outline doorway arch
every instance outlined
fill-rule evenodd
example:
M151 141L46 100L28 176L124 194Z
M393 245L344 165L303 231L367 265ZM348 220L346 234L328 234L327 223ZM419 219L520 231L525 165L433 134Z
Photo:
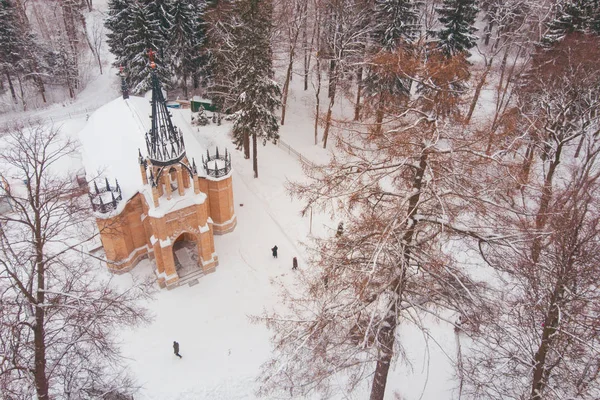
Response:
M199 254L200 254L200 242L195 234L187 232L183 232L174 240L172 248L177 275L181 278L194 273L201 269Z

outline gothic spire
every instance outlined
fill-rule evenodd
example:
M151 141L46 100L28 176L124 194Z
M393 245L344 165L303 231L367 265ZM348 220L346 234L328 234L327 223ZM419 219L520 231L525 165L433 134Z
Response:
M162 166L176 163L182 159L185 155L185 148L181 131L171 122L171 115L166 106L166 101L163 95L161 86L156 71L156 65L154 61L154 52L150 49L148 53L150 61L152 88L152 111L151 118L152 126L150 130L146 135L146 143L149 157L153 164Z

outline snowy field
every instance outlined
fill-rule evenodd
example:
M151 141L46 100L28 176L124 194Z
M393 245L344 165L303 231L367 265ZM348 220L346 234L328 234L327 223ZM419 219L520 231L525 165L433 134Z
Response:
M291 199L286 189L286 182L305 180L300 161L288 151L269 143L264 147L259 146L259 179L253 179L251 160L244 160L241 152L235 151L229 136L230 124L219 127L211 124L197 133L198 142L210 149L227 147L232 154L235 210L238 224L234 232L214 238L219 264L215 273L202 277L196 285L158 291L154 300L146 304L155 317L151 324L119 333L124 357L141 388L135 400L254 399L260 365L267 360L271 352L268 330L260 324L252 324L249 317L259 315L278 306L280 285L293 287L297 274L310 267L303 258L303 244L310 241L309 230L315 235L333 235L338 224L327 216L314 214L311 228L309 216L300 216L301 202ZM451 324L427 320L428 336L407 324L400 329L401 340L408 351L394 366L389 374L386 398L442 400L451 398L455 387L452 362L456 351L454 333ZM5 123L12 118L39 118L62 128L63 133L75 137L86 126L89 111L119 97L117 71L109 66L110 56L106 54L104 75L92 76L87 86L74 101L42 110L2 116L0 120ZM314 144L314 92L311 86L305 93L299 76L292 81L285 125L281 127L281 138L304 157L317 163L326 161L329 153ZM340 389L338 399L367 399L370 388L367 381L363 388L349 396ZM152 265L146 259L133 270L131 274L152 275ZM336 106L336 115L346 115L353 112L350 104L340 101ZM81 167L81 159L66 160L65 168L76 173ZM189 118L186 111L175 111L176 124L188 124ZM173 354L172 343L176 339L180 344L181 360ZM298 257L300 271L291 271L293 257ZM276 244L279 248L279 259L272 258L270 250ZM126 274L116 277L121 284L126 284L130 277ZM108 142L105 148L97 151L111 151Z
M282 284L293 288L296 274L309 267L303 258L303 246L310 241L310 230L315 235L333 235L338 223L323 215L314 214L311 228L309 216L300 216L301 203L292 199L286 189L286 182L305 180L300 161L285 149L269 143L259 147L259 179L253 179L251 160L244 160L241 152L235 151L229 135L230 124L212 125L200 129L195 139L208 149L227 147L232 153L235 211L239 222L234 232L214 238L220 262L215 273L202 277L197 285L158 291L153 301L147 304L155 318L150 325L119 333L123 354L132 373L141 387L136 399L162 400L213 399L254 399L257 386L256 380L260 365L268 359L271 349L269 331L260 324L251 324L249 316L257 316L279 305L279 290ZM429 321L429 337L410 325L403 326L399 333L408 352L395 366L388 379L387 398L443 400L450 398L454 387L452 360L455 353L454 331L449 324ZM313 127L314 91L303 92L299 80L295 80L292 87L286 125L281 128L281 138L305 157L315 162L327 160L327 152L314 144ZM86 125L86 115L54 123L66 134L75 137ZM115 73L112 69L91 85L106 96L106 87L111 88L112 98L118 97ZM368 396L369 386L367 381L365 387L349 396L340 389L338 399L361 399ZM152 275L152 265L146 259L131 272L138 275ZM175 123L183 127L189 120L189 110L174 111ZM79 100L86 104L101 94L90 90L80 93ZM76 173L81 167L81 160L66 160L64 168ZM180 343L182 360L173 355L172 346L174 339ZM279 248L279 258L273 260L270 249L276 244ZM300 271L291 271L293 257L298 257ZM130 277L126 274L115 278L122 284L127 284ZM351 106L342 104L337 113L347 113ZM98 151L110 151L109 144ZM48 111L44 110L42 115L49 119Z
M259 147L259 180L252 177L251 160L244 160L241 152L232 152L235 210L239 223L234 232L214 238L220 262L216 272L200 279L199 283L191 287L184 286L171 291L160 291L148 306L156 316L152 325L121 333L123 353L142 388L139 399L252 399L257 386L255 382L260 365L269 358L270 351L269 332L261 324L252 324L249 318L277 306L280 285L294 285L296 271L291 270L293 256L299 257L300 269L309 268L303 258L303 243L309 242L310 218L300 216L301 203L291 199L285 188L287 181L305 180L300 162L291 154L269 143L264 147ZM388 397L393 399L396 392L404 399L448 399L453 386L450 359L454 353L454 334L451 326L430 322L432 339L426 341L421 332L408 326L401 330L402 341L409 350L405 363L397 365L389 377ZM326 152L313 144L311 93L294 87L287 123L281 130L281 138L306 157L317 162L327 158ZM210 149L216 147L233 149L228 133L230 126L209 125L198 133L198 141ZM328 235L334 233L337 223L324 216L314 214L312 225L313 234ZM134 274L152 274L152 266L147 260L134 269ZM180 342L182 359L177 358L172 351L172 340ZM175 123L185 124L186 111L175 111ZM369 388L348 397L340 393L339 398L366 398ZM269 249L275 245L279 246L279 258L273 259Z

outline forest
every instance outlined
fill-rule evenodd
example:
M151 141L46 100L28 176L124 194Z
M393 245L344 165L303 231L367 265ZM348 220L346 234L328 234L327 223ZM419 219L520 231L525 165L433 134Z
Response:
M303 214L319 209L345 222L342 234L313 239L310 250L311 269L300 277L302 287L282 293L286 311L270 311L252 320L269 327L275 352L260 372L261 395L267 398L297 397L314 393L326 398L332 395L332 383L342 379L349 394L368 381L371 400L383 400L390 368L402 361L405 350L397 332L405 325L417 326L427 335L425 315L453 324L459 349L456 360L457 399L599 399L600 393L600 213L599 191L600 0L110 0L104 25L90 25L86 16L95 9L92 0L0 0L0 111L12 112L76 97L85 86L87 70L103 66L101 47L105 34L115 67L123 67L126 84L134 94L142 95L149 89L148 48L156 52L157 71L171 98L206 97L233 120L232 139L245 158L253 158L254 177L258 177L258 146L277 141L279 127L285 124L291 80L301 80L304 91L314 93L314 144L331 151L330 163L305 168L309 181L290 183L290 193L304 202ZM450 242L477 255L473 260L459 260L449 249ZM341 103L352 105L352 115L339 115L335 108Z

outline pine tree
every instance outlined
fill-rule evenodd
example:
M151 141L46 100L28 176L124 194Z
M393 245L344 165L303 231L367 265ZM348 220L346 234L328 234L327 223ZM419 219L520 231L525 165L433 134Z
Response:
M375 37L379 45L386 50L391 50L395 48L400 40L408 43L412 42L418 37L420 29L417 8L421 4L412 0L376 0L375 16L374 20L378 23L375 33Z
M463 52L468 54L468 50L475 46L477 37L474 34L477 30L474 25L478 10L475 0L444 0L442 6L436 9L439 16L439 21L444 27L437 32L438 41L438 45L444 52L447 56L453 56Z
M131 5L131 12L127 34L124 39L124 44L123 55L117 60L117 64L123 65L126 69L128 83L132 93L142 93L148 90L151 84L151 74L148 65L147 51L150 49L158 50L165 47L164 40L157 22L152 20L150 17L148 9L141 4L136 2ZM170 83L170 76L168 68L165 67L166 61L161 57L159 52L156 62L157 66L156 71L160 78L162 84L167 88Z
M127 0L109 0L108 7L108 16L105 23L106 28L110 31L106 34L110 52L116 56L117 60L121 58L125 54L124 47L124 40L127 34L131 14L131 10L133 3Z
M0 54L2 54L2 58L0 58L0 68L7 73L15 69L23 58L24 52L23 48L25 44L23 40L24 33L16 15L16 10L9 0L0 0Z
M169 50L171 62L170 65L178 83L184 91L184 94L187 98L188 80L194 73L198 67L199 61L199 55L203 37L197 33L202 30L199 24L203 10L204 4L189 0L173 0L171 9L172 19L169 34L170 39L169 46Z
M555 18L548 24L548 30L542 39L542 46L549 47L562 40L567 34L577 32L584 33L594 25L593 20L594 9L591 1L587 0L571 0L564 3L561 2L557 3L557 9Z
M171 11L172 7L170 0L144 0L143 3L148 13L149 19L153 24L153 25L162 39L157 49L159 58L164 60L164 65L170 64L169 59L170 58L168 42L169 42L169 34L173 19Z
M43 83L35 72L39 61L34 57L41 52L36 51L35 37L30 31L29 26L19 19L19 11L13 1L9 0L0 0L0 55L0 72L2 75L2 79L6 78L10 89L12 98L16 103L17 99L13 79L16 77L19 81L22 76L29 76L39 88L42 95L44 87Z
M421 2L412 0L376 0L376 12L374 20L378 24L374 34L377 46L374 50L392 53L398 51L399 45L410 45L418 38L421 28L419 24L417 7L421 6ZM402 76L387 73L385 65L386 54L380 54L371 60L367 76L364 82L364 91L365 103L377 104L375 111L376 124L380 127L385 114L386 103L396 100L404 101L409 95L412 81Z
M239 24L233 32L234 54L237 61L237 67L233 74L237 87L232 89L238 91L233 109L238 114L233 128L234 140L238 148L244 147L246 157L249 158L249 137L252 137L253 146L253 164L254 176L258 178L257 139L262 137L264 145L268 139L276 142L279 137L278 132L279 126L274 112L280 101L281 92L278 84L273 80L272 51L270 44L272 13L272 5L270 0L243 0L238 5Z

